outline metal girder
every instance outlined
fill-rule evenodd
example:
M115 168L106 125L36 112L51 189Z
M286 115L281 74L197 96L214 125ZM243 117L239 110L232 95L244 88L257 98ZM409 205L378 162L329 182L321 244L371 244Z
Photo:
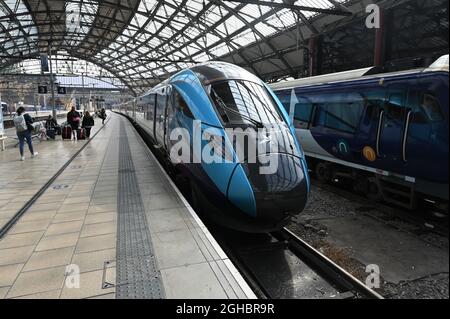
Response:
M315 34L322 32L321 23L315 23L316 19L330 15L346 17L353 14L347 4L343 5L343 0L333 0L321 1L316 8L313 0L309 1L311 6L298 6L291 0L279 2L248 0L225 1L209 0L139 0L73 0L69 1L49 0L20 0L27 4L28 12L15 12L11 10L3 15L0 10L0 33L6 35L0 42L0 69L27 58L38 58L40 52L46 51L46 41L51 39L53 51L58 50L101 67L120 79L136 92L141 91L140 85L152 84L165 78L185 66L211 59L219 60L228 59L249 69L262 78L268 72L272 74L285 72L294 73L298 68L286 55L289 50L279 48L273 38L275 34L289 31L299 25L285 24L283 20L287 13L298 16L293 21ZM72 34L65 26L66 7L61 3L79 4L94 3L99 7L82 13L83 18L80 24L84 31L79 34ZM38 32L26 27L22 33L20 23L8 25L4 23L13 19L32 24ZM6 8L5 1L0 0L0 6ZM8 51L3 50L3 46L14 47ZM251 53L246 51L251 47L255 50ZM266 26L277 33L265 30ZM294 36L293 41L300 47Z
M299 11L303 11L319 13L324 14L335 15L346 16L350 16L353 14L346 10L346 11L339 9L327 9L319 8L304 6L297 5L284 2L282 3L276 2L272 2L260 0L222 0L225 2L232 2L248 4L253 4L262 6L266 6L274 8L283 9L287 9Z
M256 34L261 38L263 39L264 43L268 45L273 52L275 52L277 57L283 64L287 69L291 69L291 67L281 54L279 54L277 49L272 45L268 39L257 30L254 26L249 23L238 14L240 13L235 10L236 9L231 8L220 1L216 0L213 0L218 3L219 3L223 6L225 6L228 11L232 12L249 28ZM257 23L261 21L263 19L261 18L257 19ZM252 65L253 65L250 61L246 60Z

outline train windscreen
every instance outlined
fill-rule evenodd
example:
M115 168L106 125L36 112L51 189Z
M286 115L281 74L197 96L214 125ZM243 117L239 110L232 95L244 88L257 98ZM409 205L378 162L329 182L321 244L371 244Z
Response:
M264 124L283 123L283 119L274 101L268 92L266 88L253 82L240 80L232 80L214 83L206 87L207 90L210 95L223 122L227 124L241 124L254 125L261 128Z

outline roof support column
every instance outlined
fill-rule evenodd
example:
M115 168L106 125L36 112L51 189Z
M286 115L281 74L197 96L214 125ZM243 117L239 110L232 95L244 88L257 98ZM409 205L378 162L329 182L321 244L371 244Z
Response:
M376 29L375 39L374 60L374 66L379 67L383 66L385 61L385 33L386 35L385 28L385 13L383 8L380 8L379 13L379 21L380 23L379 28Z
M49 54L50 73L51 95L52 99L52 114L53 118L57 118L55 103L54 83L53 69L52 66L52 57L51 44L50 42L48 46Z
M313 76L321 74L322 60L322 37L319 35L312 35L309 39L309 45L308 43L309 51L309 66L308 64L309 72L309 76Z

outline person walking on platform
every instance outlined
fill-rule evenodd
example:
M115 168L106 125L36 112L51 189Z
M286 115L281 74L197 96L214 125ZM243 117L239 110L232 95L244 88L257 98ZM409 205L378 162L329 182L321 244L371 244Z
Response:
M71 140L77 140L77 132L79 128L80 124L81 117L79 113L75 110L75 107L72 107L70 112L67 113L67 121L68 123L71 127L72 131L72 135Z
M94 118L91 116L89 111L86 111L82 121L82 128L84 128L86 133L86 137L89 139L90 137L91 129L94 125Z
M16 130L19 141L19 145L20 157L21 161L25 161L24 152L24 144L26 139L32 158L38 155L38 152L34 152L32 141L32 133L34 129L32 125L34 121L30 115L25 112L25 107L19 107L16 112L17 113L13 120Z
M100 115L99 116L102 120L102 125L104 125L106 118L107 117L106 112L104 108L102 108L100 112Z

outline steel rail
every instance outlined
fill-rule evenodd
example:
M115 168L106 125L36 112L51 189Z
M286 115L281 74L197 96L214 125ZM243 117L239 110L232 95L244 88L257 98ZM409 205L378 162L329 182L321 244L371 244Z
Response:
M288 240L289 249L304 262L311 266L321 274L325 274L328 280L333 282L339 286L347 289L350 291L357 293L357 298L376 299L385 299L379 294L371 289L347 271L338 265L332 260L310 245L290 230L284 227L281 232Z

